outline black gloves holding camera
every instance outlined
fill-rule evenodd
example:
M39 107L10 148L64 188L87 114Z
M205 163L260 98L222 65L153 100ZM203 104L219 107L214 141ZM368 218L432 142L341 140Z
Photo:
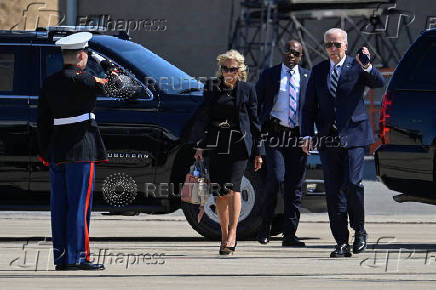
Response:
M108 80L108 82L112 85L117 89L121 89L123 85L121 80L119 77L119 69L111 62L105 59L100 62L101 66L105 72L107 76Z

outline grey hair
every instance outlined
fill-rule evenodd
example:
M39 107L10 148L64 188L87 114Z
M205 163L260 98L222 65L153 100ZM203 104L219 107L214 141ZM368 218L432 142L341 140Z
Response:
M326 42L326 40L327 36L333 34L338 33L338 32L342 34L343 38L343 40L346 44L348 42L347 39L347 32L339 28L332 28L328 30L324 33L324 42Z

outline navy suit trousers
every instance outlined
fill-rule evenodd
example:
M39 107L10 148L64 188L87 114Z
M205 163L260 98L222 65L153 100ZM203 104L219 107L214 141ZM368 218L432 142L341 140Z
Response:
M284 180L284 218L283 229L284 239L294 236L298 226L300 217L300 212L302 193L302 186L305 179L307 155L302 150L294 141L299 137L287 138L283 138L283 134L270 134L268 137L269 141L266 147L267 178L264 190L264 197L262 215L264 225L271 225L280 185Z
M364 147L343 148L341 147L325 147L320 150L320 156L323 168L326 192L326 197L331 230L337 244L348 243L349 236L348 225L348 216L350 220L350 226L355 230L356 234L361 234L365 233L364 224L364 188L362 184L364 165Z

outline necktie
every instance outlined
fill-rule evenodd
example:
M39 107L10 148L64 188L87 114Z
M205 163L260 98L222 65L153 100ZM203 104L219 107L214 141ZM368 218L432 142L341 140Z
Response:
M290 89L289 92L290 96L289 97L289 112L288 123L289 127L294 128L296 124L297 108L296 84L293 76L295 72L294 70L290 70L289 73L290 73L289 84Z
M336 91L338 83L339 76L338 73L337 68L340 66L336 65L335 65L330 77L330 87L329 89L331 94L335 99L336 95Z

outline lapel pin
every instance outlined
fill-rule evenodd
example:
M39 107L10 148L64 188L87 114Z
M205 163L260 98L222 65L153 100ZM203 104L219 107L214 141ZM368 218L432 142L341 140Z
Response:
M309 75L305 74L304 73L304 77L307 77Z

